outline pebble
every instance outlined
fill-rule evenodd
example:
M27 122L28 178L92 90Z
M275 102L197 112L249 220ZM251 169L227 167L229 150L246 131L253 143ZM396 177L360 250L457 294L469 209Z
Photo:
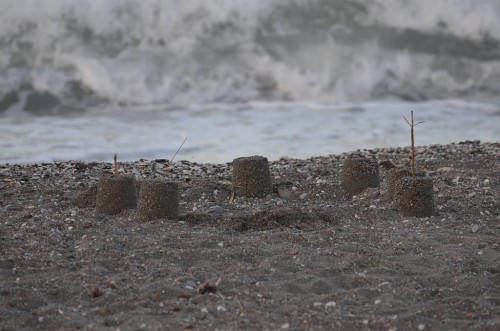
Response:
M188 289L192 290L196 288L196 282L192 281L193 280L188 280L186 283L185 288Z
M419 324L418 326L418 330L424 330L425 329L425 325L423 324Z
M480 227L478 224L474 224L476 225L473 225L471 231L472 229L472 233L477 233L479 231Z
M226 308L222 306L217 306L217 311L220 312L225 312L226 310Z
M307 197L307 193L303 193L300 195L300 199L305 199Z
M279 186L277 190L278 192L278 194L281 198L289 200L293 198L293 192L290 187L286 186Z
M335 307L336 306L336 302L332 301L331 301L325 304L326 309L327 308L331 307Z
M207 213L211 214L220 215L224 214L225 210L225 209L219 206L211 206L207 211Z
M281 327L281 329L289 329L290 328L290 324L288 323L284 323Z

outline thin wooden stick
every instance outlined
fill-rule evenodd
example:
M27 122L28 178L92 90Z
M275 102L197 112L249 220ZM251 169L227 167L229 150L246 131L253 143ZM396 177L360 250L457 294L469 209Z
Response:
M411 123L403 116L404 119L411 129L411 174L414 178L415 174L415 153L414 134L414 127L420 124L425 123L425 121L421 121L416 123L414 123L413 109L411 112Z
M414 137L414 122L413 109L411 112L411 173L413 178L415 174L415 156Z
M117 154L115 151L114 158L114 176L118 176L118 169L117 158Z
M172 163L175 157L182 147L187 140L188 138L186 137L178 149L175 153L170 162L171 163Z

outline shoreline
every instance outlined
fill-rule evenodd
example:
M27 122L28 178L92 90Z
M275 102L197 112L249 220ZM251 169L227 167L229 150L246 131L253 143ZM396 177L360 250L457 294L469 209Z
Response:
M171 164L165 160L120 162L119 172L141 180L157 178L178 181L180 188L180 222L161 220L140 222L134 209L115 216L97 215L87 194L102 174L112 172L112 164L99 162L61 162L45 164L0 164L0 329L142 329L146 330L283 329L458 330L493 330L500 327L500 247L498 241L500 234L500 143L465 142L454 144L417 147L417 166L433 179L437 215L423 219L401 216L384 198L388 171L381 160L403 167L409 158L409 147L356 151L380 163L381 189L370 189L348 200L340 182L343 161L350 153L310 158L305 160L283 158L269 163L273 184L287 184L293 191L293 199L287 200L274 193L263 199L237 197L231 204L231 168L229 164L205 164L177 161ZM210 291L199 291L205 285Z
M175 160L186 159L192 162L228 162L243 155L264 155L270 160L277 160L284 156L304 159L309 157L343 153L362 148L377 148L405 146L410 143L408 127L400 115L408 116L414 109L417 121L426 121L425 125L418 126L416 140L418 145L442 144L468 139L479 139L483 141L499 141L500 113L483 109L486 105L449 100L415 103L382 100L369 103L331 105L330 109L316 110L312 107L291 104L286 106L258 104L241 108L237 105L229 105L203 111L185 109L141 114L139 109L120 108L107 115L88 114L72 118L62 116L42 117L35 116L19 120L7 116L0 123L1 138L7 142L0 146L0 163L13 162L29 163L74 160L88 161L99 160L111 161L113 152L118 152L120 161L163 158L171 159L184 139L189 138ZM36 137L43 137L43 144L38 144Z

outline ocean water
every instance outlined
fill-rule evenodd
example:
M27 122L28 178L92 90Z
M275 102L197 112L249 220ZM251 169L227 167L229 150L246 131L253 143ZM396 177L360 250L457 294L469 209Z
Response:
M55 160L110 160L116 151L121 160L171 158L186 137L186 141L176 158L202 162L226 162L238 156L259 154L274 159L285 156L302 158L366 148L409 145L409 129L402 117L414 110L416 119L425 122L417 127L416 143L420 145L468 140L500 141L500 2L496 0L275 0L236 1L232 0L86 0L82 1L0 0L0 162L47 162Z

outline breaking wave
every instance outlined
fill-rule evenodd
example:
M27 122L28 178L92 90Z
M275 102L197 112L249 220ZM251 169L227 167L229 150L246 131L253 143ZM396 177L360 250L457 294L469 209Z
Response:
M241 1L227 0L88 0L82 1L0 0L0 112L17 107L31 112L82 109L96 104L185 106L194 104L246 102L252 100L312 101L333 103L362 101L385 98L419 100L468 96L473 94L494 95L500 93L500 2L496 0L264 0Z

